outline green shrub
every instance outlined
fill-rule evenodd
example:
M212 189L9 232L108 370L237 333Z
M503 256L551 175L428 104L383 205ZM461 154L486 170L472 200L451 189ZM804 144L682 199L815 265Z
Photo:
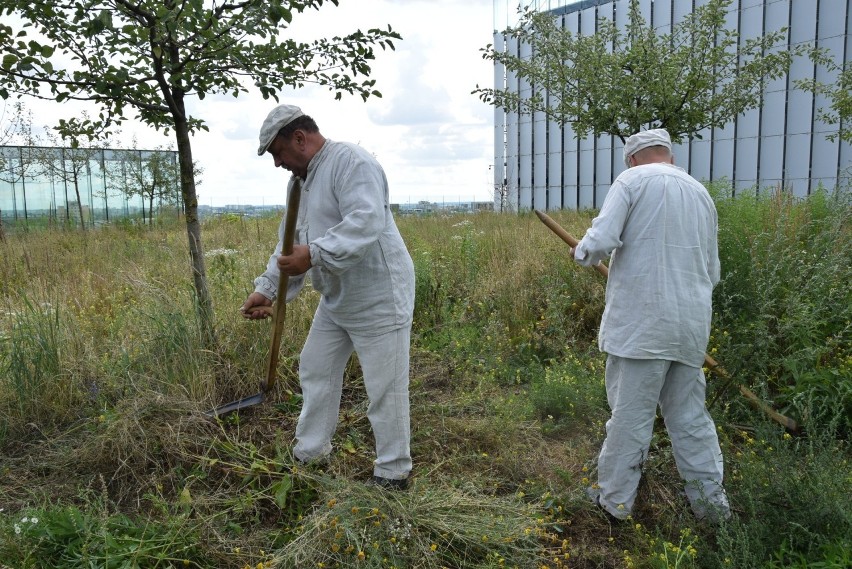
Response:
M548 428L563 426L573 428L588 421L589 417L600 413L607 408L606 394L604 383L604 359L598 354L592 354L582 358L572 355L554 362L546 368L542 377L531 385L529 396L537 417Z
M852 222L852 193L840 191L832 193L819 191L805 199L795 197L784 191L742 194L732 199L717 187L715 191L720 222L719 243L722 278L714 293L714 345L728 370L746 379L755 391L775 402L785 412L817 429L833 428L841 437L852 433L852 401L849 397L852 348Z

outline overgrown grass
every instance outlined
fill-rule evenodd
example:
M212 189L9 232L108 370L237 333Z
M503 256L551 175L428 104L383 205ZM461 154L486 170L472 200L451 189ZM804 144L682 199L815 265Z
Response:
M751 407L719 377L708 381L726 461L727 487L737 516L719 528L697 524L684 501L665 429L656 429L632 523L614 527L585 500L608 414L603 386L603 358L595 349L605 281L567 259L567 247L531 214L406 218L397 220L416 264L417 290L412 357L412 449L416 465L411 490L398 495L364 485L372 470L372 439L358 360L349 365L334 453L327 463L302 467L289 451L300 403L297 375L298 356L319 297L308 289L288 308L276 389L264 405L213 423L200 412L256 392L264 379L271 324L243 321L237 311L273 248L278 219L221 218L203 224L208 275L216 313L217 347L205 350L196 320L184 228L166 223L152 229L124 226L83 233L61 229L10 233L0 248L0 567L253 567L589 568L594 567L842 567L848 560L852 471L848 444L852 382L849 196L824 193L800 201L778 192L730 199L726 188L714 188L719 211L723 280L716 292L712 354L740 381L804 425L804 432L790 434ZM552 217L579 238L591 220L591 213L553 212Z
M805 424L818 425L820 431L829 430L847 439L852 431L852 310L852 192L817 192L805 200L797 199L786 192L776 190L730 198L725 188L715 188L720 219L720 256L724 271L722 280L715 292L715 332L712 347L722 354L728 367L784 411Z

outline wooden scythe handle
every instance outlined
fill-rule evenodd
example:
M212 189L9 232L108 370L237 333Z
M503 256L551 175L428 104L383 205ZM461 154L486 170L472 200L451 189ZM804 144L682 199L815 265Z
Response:
M794 433L798 428L796 421L777 412L761 400L750 390L743 385L739 385L740 393L749 400L750 404L765 413L772 419ZM548 215L538 210L534 210L539 219L568 245L575 248L579 241L570 234ZM723 378L730 379L732 378L723 367L709 355L705 354L704 366ZM601 263L593 266L603 277L608 277L608 268Z
M758 396L745 386L739 385L739 390L742 395L748 399L751 405L765 413L776 422L793 432L798 431L798 425L796 421L777 412L768 405L759 399ZM716 361L710 356L706 354L704 363L706 367L718 375L730 381L732 378L728 372Z
M285 273L280 272L276 301L272 307L273 323L273 332L267 368L266 381L262 391L267 392L272 389L276 380L277 367L280 349L280 344L286 313L286 298L289 278ZM287 202L282 254L287 255L292 254L293 250L300 198L300 179L296 176L289 192Z
M539 219L553 231L559 237L572 248L576 247L579 241L570 234L548 215L538 210L534 210ZM602 263L598 263L592 267L605 277L608 277L608 267Z

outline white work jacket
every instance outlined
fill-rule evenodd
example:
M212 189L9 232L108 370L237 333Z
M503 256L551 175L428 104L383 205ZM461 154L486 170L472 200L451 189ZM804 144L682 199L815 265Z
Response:
M313 288L322 294L321 301L335 323L345 329L375 335L411 325L414 305L414 274L413 263L395 223L390 209L388 184L383 169L371 154L358 145L327 140L308 165L307 177L302 184L295 243L309 245L312 265L308 272ZM279 241L264 273L254 281L256 291L272 299L276 296L279 277L277 258L282 248L285 222L283 218L279 228ZM288 278L287 302L292 300L303 287L305 275ZM287 190L295 181L291 178Z
M718 220L714 203L706 189L682 169L669 164L657 163L630 168L619 175L612 185L599 214L576 248L574 260L589 267L612 255L606 293L606 303L599 333L599 348L606 353L626 358L671 360L697 367L702 365L710 332L712 313L712 291L720 276L717 242Z

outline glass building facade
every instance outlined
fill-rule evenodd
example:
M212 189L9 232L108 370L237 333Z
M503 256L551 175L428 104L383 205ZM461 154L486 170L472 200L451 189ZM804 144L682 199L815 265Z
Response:
M827 97L797 88L797 81L815 81L829 85L837 81L837 71L804 57L795 58L788 74L767 82L759 106L742 113L724 127L708 128L673 148L676 163L701 181L730 183L736 192L762 188L788 188L795 196L805 196L818 189L852 186L852 144L837 137L839 125L822 122L818 111L831 105ZM612 182L624 169L622 139L608 134L579 138L569 125L552 122L541 111L531 115L494 108L494 165L495 209L513 211L535 209L593 209L601 206ZM733 0L726 13L726 27L737 32L742 43L786 27L789 46L810 45L821 48L837 65L848 68L852 59L852 2L848 0ZM626 26L630 0L536 0L524 4L552 15L558 26L576 35L595 35L599 20L608 19L622 29ZM708 0L637 0L643 19L660 33L668 33L694 9ZM494 49L522 58L532 57L532 47L501 31L518 24L517 2L495 0ZM549 94L497 63L494 67L494 85L528 98L535 90L546 99Z
M123 218L146 220L166 209L171 212L181 207L177 152L162 150L131 150L10 146L0 146L0 219L5 226L60 223L89 227Z
M513 27L517 25L519 21L519 3L516 1L504 0L494 0L493 6L494 24L494 31L500 31L504 30L508 27ZM523 3L523 6L539 12L550 12L556 15L568 9L575 10L581 9L584 5L600 3L601 0L531 0Z

